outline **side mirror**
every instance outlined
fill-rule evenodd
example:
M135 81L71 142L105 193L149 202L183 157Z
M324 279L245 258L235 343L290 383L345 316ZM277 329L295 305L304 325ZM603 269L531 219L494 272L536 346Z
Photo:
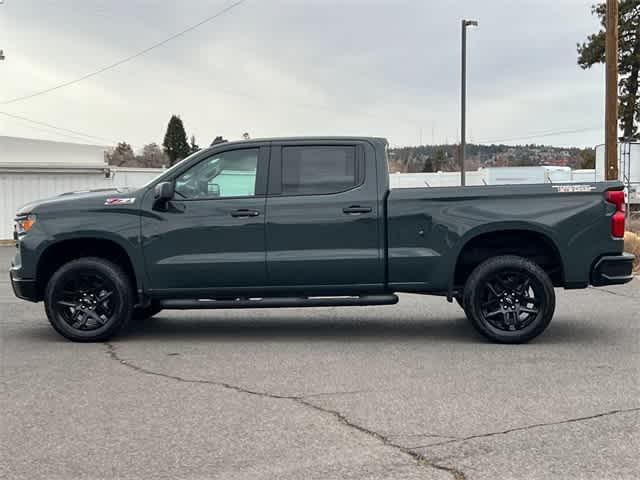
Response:
M209 193L208 191L209 183L208 185L208 180L204 179L198 179L197 182L198 195L203 197L207 197Z
M165 202L172 199L174 195L174 184L171 182L161 182L155 186L154 193L154 198L156 202Z

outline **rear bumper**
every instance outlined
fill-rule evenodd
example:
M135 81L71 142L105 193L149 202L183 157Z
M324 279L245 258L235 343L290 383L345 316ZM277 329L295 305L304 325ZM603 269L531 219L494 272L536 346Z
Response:
M635 256L625 253L620 255L601 257L594 266L591 273L591 284L595 286L599 286L623 284L630 282L633 278L633 263Z
M15 296L19 298L33 302L38 302L37 295L36 281L34 280L21 279L16 277L14 271L10 271L10 277L11 283Z

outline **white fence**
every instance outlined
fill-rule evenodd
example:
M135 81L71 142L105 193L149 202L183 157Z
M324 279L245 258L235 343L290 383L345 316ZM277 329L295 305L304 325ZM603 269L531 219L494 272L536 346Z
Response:
M111 168L109 177L103 168L46 168L10 167L5 165L0 168L0 239L11 239L13 235L13 222L15 214L21 206L34 201L68 192L91 189L127 186L142 186L163 171L159 169L125 168Z
M130 187L138 187L144 185L157 176L162 173L163 169L149 168L111 168L111 179L114 186L121 187L127 186Z
M485 168L475 171L465 172L466 186L497 185L518 185L546 183L589 182L595 181L596 175L595 170L573 170L568 167L499 167L495 168ZM427 172L425 173L399 173L390 175L391 188L443 187L454 186L461 186L461 172Z

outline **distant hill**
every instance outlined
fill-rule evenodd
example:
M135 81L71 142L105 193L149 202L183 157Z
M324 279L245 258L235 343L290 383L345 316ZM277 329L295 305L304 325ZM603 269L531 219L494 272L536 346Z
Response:
M466 165L468 170L475 170L482 167L527 166L539 166L543 165L564 166L575 168L594 168L595 160L595 151L591 149L569 148L562 148L539 145L510 146L506 145L481 145L467 144ZM409 173L420 172L453 171L459 170L459 145L425 145L423 146L395 148L389 150L391 172L402 172Z

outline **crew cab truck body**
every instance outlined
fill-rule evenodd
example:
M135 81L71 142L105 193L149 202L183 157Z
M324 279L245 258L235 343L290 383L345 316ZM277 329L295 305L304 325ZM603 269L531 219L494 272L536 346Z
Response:
M390 189L385 139L364 138L289 138L224 143L195 153L140 189L85 192L64 195L25 206L16 215L17 252L10 273L16 296L33 302L44 301L48 319L58 332L74 341L100 341L112 336L132 317L148 317L164 309L282 307L394 304L399 292L439 295L458 301L477 330L493 341L519 344L537 336L547 327L555 308L554 287L578 288L630 282L633 257L623 254L624 210L623 184L615 182L581 184Z

